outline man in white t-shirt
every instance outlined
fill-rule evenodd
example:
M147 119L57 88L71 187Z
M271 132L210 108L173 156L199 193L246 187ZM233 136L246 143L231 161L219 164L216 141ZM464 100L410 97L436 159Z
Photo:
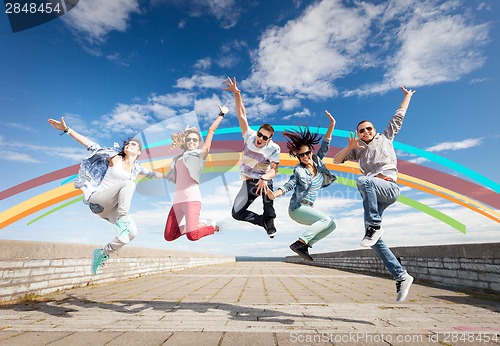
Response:
M261 125L258 131L252 130L248 124L245 107L242 100L241 93L236 84L236 77L232 81L229 77L224 83L228 86L223 90L230 90L234 95L237 115L244 140L244 147L240 163L240 174L243 181L242 186L234 201L232 211L232 216L237 220L244 221L264 227L270 238L274 237L276 230L274 223L276 216L272 200L267 197L267 190L273 190L273 184L272 179L277 175L280 156L280 147L275 143L271 139L274 133L273 127L268 124ZM249 207L258 196L262 196L263 200L263 214L260 215L248 210Z

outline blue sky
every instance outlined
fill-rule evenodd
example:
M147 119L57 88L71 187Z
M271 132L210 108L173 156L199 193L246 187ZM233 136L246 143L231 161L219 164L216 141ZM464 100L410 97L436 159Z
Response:
M7 16L0 16L0 34L2 45L0 53L0 144L2 148L0 191L46 173L78 163L85 155L85 149L67 136L60 137L47 123L47 118L64 116L71 127L105 146L141 131L152 132L158 124L169 125L176 119L189 119L205 131L217 112L217 104L226 104L231 110L220 128L237 127L232 94L222 90L224 77L234 76L238 79L251 126L260 124L328 126L323 110L327 109L336 117L338 130L352 130L361 119L370 119L381 132L402 100L401 84L416 91L397 141L429 151L467 167L498 183L500 166L495 153L500 144L495 115L500 107L499 54L499 5L496 1L454 0L317 1L153 0L81 0L75 8L60 18L28 30L12 33ZM218 219L225 228L222 233L194 242L182 239L167 244L163 239L164 222L170 207L169 194L152 196L135 193L132 211L139 228L139 235L131 245L186 251L199 251L231 255L280 256L292 254L288 247L303 232L303 227L293 222L287 214L288 196L276 201L278 236L271 241L261 228L231 220L229 202L239 190L238 174L226 173L227 191L220 177L202 186L203 202L202 216ZM404 187L402 193L455 218L467 226L467 236L425 214L398 203L385 212L386 243L396 246L498 241L499 224L465 208L433 196ZM113 237L110 225L92 214L83 203L77 203L28 226L27 222L39 214L32 215L0 230L0 239L7 239L104 244ZM312 249L312 253L356 249L363 234L362 207L356 190L336 184L323 192L316 205L335 219L337 229ZM59 185L58 181L0 201L0 211ZM460 174L435 163L400 152L398 157L455 175ZM333 137L332 146L346 146L346 138ZM279 186L286 181L286 175L279 175L274 184ZM220 136L220 140L241 138L237 133L231 137Z

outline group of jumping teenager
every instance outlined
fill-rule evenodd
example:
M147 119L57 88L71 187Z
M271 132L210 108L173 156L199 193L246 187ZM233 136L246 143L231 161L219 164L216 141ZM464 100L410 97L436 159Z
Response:
M95 249L92 254L92 273L97 274L109 256L134 239L137 234L137 228L129 212L137 175L143 175L149 178L164 178L176 185L172 205L166 221L164 236L165 240L172 241L184 235L190 240L194 241L219 231L220 227L212 220L200 220L201 204L200 175L211 146L214 134L229 109L219 105L219 114L208 129L204 142L198 128L190 128L172 135L172 146L181 152L172 159L172 165L167 174L146 169L139 164L137 160L141 153L142 145L140 140L133 138L124 141L122 147L104 148L70 128L62 117L60 121L53 119L48 120L50 125L68 135L87 148L90 153L82 162L74 185L84 193L84 203L88 204L92 212L111 223L116 236L102 248ZM282 133L286 140L286 147L290 155L299 161L288 181L276 190L273 185L273 178L277 175L280 158L280 146L273 141L274 129L270 124L262 124L256 132L250 128L240 90L237 86L236 79L227 78L224 89L233 93L237 116L244 141L244 146L239 164L242 185L232 205L232 217L237 220L251 223L264 228L271 239L277 232L274 223L276 216L273 201L280 196L292 191L288 211L290 218L306 227L302 235L289 248L306 261L313 261L308 249L332 232L337 227L331 217L313 206L321 188L329 186L336 178L327 168L323 160L329 149L332 135L336 121L329 111L324 111L330 124L323 138L305 126ZM365 234L359 245L372 248L396 281L397 302L404 302L413 280L382 239L384 231L381 225L383 211L398 199L400 191L397 181L397 160L393 145L394 138L400 129L414 91L401 87L405 97L383 133L378 133L370 121L362 120L347 139L347 146L334 156L334 163L341 164L348 160L358 162L361 173L356 182L363 201ZM263 202L263 214L258 214L247 209L260 196Z

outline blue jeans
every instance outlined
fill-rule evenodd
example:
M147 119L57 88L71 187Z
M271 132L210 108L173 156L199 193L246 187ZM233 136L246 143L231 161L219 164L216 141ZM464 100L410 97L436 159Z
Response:
M307 244L311 246L331 233L336 228L336 224L329 216L318 210L310 206L302 205L293 211L290 207L289 210L289 216L295 221L301 224L308 225L305 231L300 238Z
M371 225L380 226L382 221L382 215L385 209L396 201L399 196L400 192L399 186L394 182L385 180L375 177L360 176L357 180L357 186L363 200L364 214L364 221L365 227ZM401 265L397 259L381 238L371 247L384 264L394 278L398 280L405 276L407 272Z

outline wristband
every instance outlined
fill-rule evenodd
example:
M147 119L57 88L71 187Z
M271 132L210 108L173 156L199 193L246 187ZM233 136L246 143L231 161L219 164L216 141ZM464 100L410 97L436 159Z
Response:
M69 128L67 129L69 130L65 131L69 136L73 131L73 129Z
M270 181L272 179L267 179L260 177L260 180L266 181Z
M221 111L218 115L219 116L224 117L225 115L226 114Z
M69 134L68 130L69 132L70 130L73 131L67 126L66 127L59 135L61 136L67 133Z

